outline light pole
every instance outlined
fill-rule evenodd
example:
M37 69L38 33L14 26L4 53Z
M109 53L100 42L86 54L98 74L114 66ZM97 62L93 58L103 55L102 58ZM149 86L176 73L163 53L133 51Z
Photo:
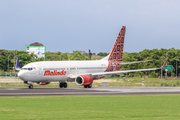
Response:
M177 65L177 61L180 57L178 59L177 57L176 64L176 79L177 77L177 72L178 66Z
M164 68L161 67L161 80L162 78L162 73ZM166 59L168 56L168 52L170 51L166 52ZM162 64L162 60L165 58L161 58L161 66Z
M15 73L15 50L14 53L14 66L13 73Z
M164 68L161 67L161 80L162 78L162 71L163 73L162 69ZM161 58L161 65L162 67L162 60L165 58Z
M8 74L9 72L9 55L8 57Z

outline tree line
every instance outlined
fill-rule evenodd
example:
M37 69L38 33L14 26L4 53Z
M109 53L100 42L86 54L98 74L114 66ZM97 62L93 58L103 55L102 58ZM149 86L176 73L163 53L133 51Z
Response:
M155 49L151 50L147 49L144 50L139 52L129 53L124 52L123 55L123 62L128 62L139 61L156 59L156 61L140 63L133 64L122 66L124 67L120 70L140 69L151 68L157 68L161 67L164 62L165 61L167 56L170 56L170 58L168 62L168 65L173 65L173 72L168 72L168 75L171 76L175 76L176 72L176 60L178 60L178 76L179 74L179 65L180 49L176 49L173 48L169 49ZM13 71L13 70L15 66L17 57L19 56L20 58L19 63L20 67L21 67L29 63L39 61L56 61L75 60L89 60L88 53L87 53L83 51L73 51L73 53L52 52L46 52L45 55L45 59L35 59L36 55L32 54L28 54L28 52L24 51L20 51L14 50L16 51L10 50L6 50L2 49L1 51L0 49L0 70L3 71ZM160 75L161 71L160 70L156 70L156 71L139 72L133 73L129 73L130 76L138 76L151 75L152 77L156 77ZM105 53L101 52L96 55L94 52L92 55L92 60L97 60L101 59L109 54L110 53Z

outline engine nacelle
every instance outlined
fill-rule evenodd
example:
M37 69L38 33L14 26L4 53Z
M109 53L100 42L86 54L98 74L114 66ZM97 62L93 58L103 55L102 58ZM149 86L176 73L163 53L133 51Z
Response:
M35 82L35 84L40 85L47 85L51 82Z
M89 85L93 83L93 78L91 76L85 75L82 75L78 76L75 80L76 84L79 85Z

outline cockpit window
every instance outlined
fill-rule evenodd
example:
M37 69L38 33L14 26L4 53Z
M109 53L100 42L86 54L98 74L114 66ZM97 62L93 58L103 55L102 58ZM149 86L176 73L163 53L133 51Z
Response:
M34 68L21 68L21 70L32 70Z
M32 70L32 68L28 68L28 70Z

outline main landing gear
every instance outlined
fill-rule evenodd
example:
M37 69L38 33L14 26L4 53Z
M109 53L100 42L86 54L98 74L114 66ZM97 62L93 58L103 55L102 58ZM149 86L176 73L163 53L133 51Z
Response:
M92 86L92 84L88 85L84 85L84 88L91 88Z
M67 88L67 83L65 82L61 82L59 85L60 88L64 88L62 87Z
M31 83L29 86L29 89L33 89L33 85Z

